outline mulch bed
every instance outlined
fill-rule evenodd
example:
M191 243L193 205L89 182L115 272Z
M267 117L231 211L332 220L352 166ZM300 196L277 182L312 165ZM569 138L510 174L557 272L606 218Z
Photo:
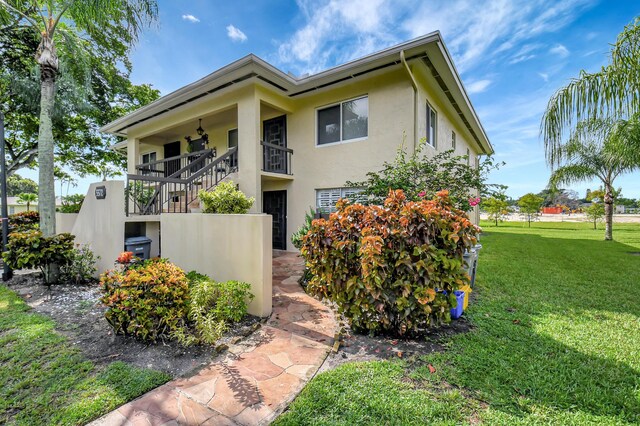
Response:
M216 346L195 346L186 348L173 341L161 341L153 344L145 343L129 337L115 335L104 317L105 308L99 301L100 293L98 284L80 285L53 285L50 289L43 285L39 272L19 273L6 283L9 288L17 293L37 312L48 316L56 322L56 330L68 337L70 343L82 351L86 357L98 365L121 361L143 368L147 368L165 372L174 377L182 376L191 371L200 368L208 363L231 343L235 343L255 331L261 325L261 319L250 315L240 322L233 325Z
M440 352L445 350L443 343L449 336L470 331L473 327L465 318L461 317L447 325L434 328L418 338L410 339L402 339L385 336L372 336L353 333L347 325L343 327L340 339L340 345L337 352L332 351L319 371L329 370L347 362L398 359L406 359L429 354L435 352Z

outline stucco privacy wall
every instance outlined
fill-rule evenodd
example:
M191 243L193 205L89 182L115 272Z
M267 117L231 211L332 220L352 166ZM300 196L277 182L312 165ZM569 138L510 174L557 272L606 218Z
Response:
M72 233L75 222L79 214L73 213L56 213L56 233Z
M208 275L217 281L237 280L251 283L251 290L255 297L249 307L249 314L265 317L271 313L272 303L272 262L271 235L272 231L271 216L262 214L234 215L218 215L193 213L189 214L161 214L161 254L186 271L194 270Z
M124 206L124 181L106 181L91 184L80 211L70 232L74 235L76 243L88 245L95 254L101 256L96 265L98 274L114 267L115 260L124 248L124 225L125 221ZM106 199L97 199L95 195L96 186L104 186L106 190Z

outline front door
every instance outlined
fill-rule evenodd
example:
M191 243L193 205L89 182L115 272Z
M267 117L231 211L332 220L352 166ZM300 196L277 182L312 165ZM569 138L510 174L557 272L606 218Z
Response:
M286 115L263 121L263 140L267 145L263 147L264 165L264 170L269 172L280 173L287 173L287 162L286 151L274 147L281 147L286 148L287 144L286 135Z
M180 141L169 143L164 145L164 159L180 156ZM175 159L177 160L172 160L165 163L165 168L164 173L165 177L167 177L178 171L180 168L180 159Z
M287 200L287 190L282 190L280 191L267 191L263 192L263 207L264 213L272 215L272 249L286 250L286 222Z

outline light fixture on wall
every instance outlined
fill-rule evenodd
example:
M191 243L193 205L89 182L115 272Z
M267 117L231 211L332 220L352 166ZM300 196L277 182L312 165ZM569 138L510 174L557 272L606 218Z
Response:
M202 119L199 119L199 125L197 129L196 130L197 133L201 138L204 143L204 144L208 145L209 141L209 139L208 135L202 127L201 123Z
M199 126L196 130L197 134L200 136L202 136L204 133L205 132L201 125L201 119L199 119Z

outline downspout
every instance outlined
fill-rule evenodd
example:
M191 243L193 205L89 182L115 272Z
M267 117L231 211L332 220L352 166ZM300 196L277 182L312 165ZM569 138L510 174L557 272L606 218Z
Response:
M412 152L415 152L417 146L416 142L418 139L418 86L414 76L410 69L407 62L405 58L405 54L404 50L400 50L400 58L410 78L413 88L414 108L414 134L412 140Z

